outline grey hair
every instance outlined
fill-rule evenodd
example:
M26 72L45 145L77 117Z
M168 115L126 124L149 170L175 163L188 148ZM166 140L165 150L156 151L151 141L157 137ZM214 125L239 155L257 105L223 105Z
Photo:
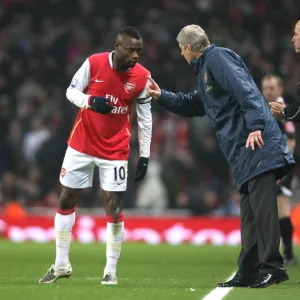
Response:
M188 25L181 29L181 30L177 36L176 40L182 45L183 45L185 48L188 43L192 46L192 51L199 52L203 52L210 44L208 37L205 32L200 26L192 24L193 25Z

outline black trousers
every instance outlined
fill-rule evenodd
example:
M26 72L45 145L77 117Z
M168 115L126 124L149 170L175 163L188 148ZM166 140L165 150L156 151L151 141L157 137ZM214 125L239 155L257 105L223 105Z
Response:
M238 274L243 277L250 277L255 276L259 273L274 271L276 269L280 269L284 270L284 265L282 257L279 251L280 239L280 235L276 191L276 178L275 173L270 172L261 175L253 179L246 183L242 190L240 203L241 211L241 228L242 248L238 260L239 270Z

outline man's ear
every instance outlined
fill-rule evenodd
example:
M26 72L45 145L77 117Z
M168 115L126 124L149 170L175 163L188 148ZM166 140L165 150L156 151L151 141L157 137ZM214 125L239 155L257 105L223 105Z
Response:
M192 51L192 46L189 44L187 44L186 47L187 50Z

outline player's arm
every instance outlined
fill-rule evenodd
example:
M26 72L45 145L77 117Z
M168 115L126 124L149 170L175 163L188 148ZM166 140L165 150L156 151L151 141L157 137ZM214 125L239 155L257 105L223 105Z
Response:
M83 92L89 84L90 82L90 64L88 59L85 60L85 61L79 69L75 74L72 80L70 85L67 89L66 94L67 99L71 102L77 106L81 108L89 108L89 99L92 95L88 95Z
M150 156L150 150L152 134L152 122L151 101L151 97L147 96L147 89L148 81L143 91L136 100L136 106L138 129L138 136L140 152L140 157L137 165L135 181L138 181L144 178L146 174L148 165L148 160Z
M298 101L296 101L290 104L286 104L285 108L283 109L282 113L285 118L289 120L300 121L300 103L299 105Z
M75 74L72 80L70 85L67 89L66 94L67 99L71 102L77 106L81 108L90 108L97 112L103 114L107 114L114 108L108 104L109 100L102 97L94 96L83 93L86 88L90 83L90 63L88 58L83 64Z
M275 119L280 120L285 119L295 121L300 121L300 104L299 102L298 104L298 99L295 99L297 100L290 104L274 102L269 103L270 108L272 113L275 118ZM299 101L300 102L300 98Z

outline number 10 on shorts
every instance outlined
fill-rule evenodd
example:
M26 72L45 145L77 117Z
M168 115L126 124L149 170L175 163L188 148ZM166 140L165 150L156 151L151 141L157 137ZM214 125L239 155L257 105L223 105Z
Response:
M126 175L125 171L126 173L124 166L120 166L122 167L114 167L114 180L117 181L121 181L125 180Z

